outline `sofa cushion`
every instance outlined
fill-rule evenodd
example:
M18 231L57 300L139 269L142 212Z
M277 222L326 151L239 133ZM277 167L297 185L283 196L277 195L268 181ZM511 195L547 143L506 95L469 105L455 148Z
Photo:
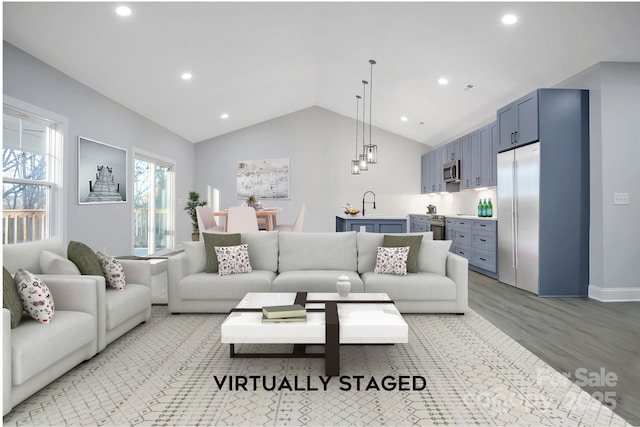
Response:
M377 251L377 247L383 246L384 234L365 232L357 232L357 257L358 273L371 272L375 269ZM424 242L432 240L433 232L427 232L425 233L398 233L397 236L423 236L421 246L424 245ZM418 258L418 270L420 270L419 266L420 262L420 255L422 251L420 251ZM394 235L392 232L390 235Z
M336 284L339 276L344 275L348 277L351 284L351 288L350 292L364 292L364 285L359 275L355 271L335 270L301 270L297 271L293 271L281 272L272 283L272 292L295 292L299 291L314 292L328 292L333 293L337 292Z
M236 246L241 244L241 238L239 233L228 234L214 233L202 233L205 247L207 264L206 269L207 273L218 273L218 261L215 249L216 246Z
M270 231L268 232L257 232L241 233L241 243L248 244L248 248L251 265L254 270L262 270L274 272L278 272L278 243L279 231Z
M59 238L51 238L37 241L3 245L3 265L14 276L19 267L36 274L43 273L40 269L40 251L47 250L56 253L62 256L67 256L64 246Z
M108 331L120 325L125 321L151 306L151 291L149 287L141 284L133 284L129 283L123 291L119 291L114 288L107 287L105 294L106 316L106 325Z
M78 268L82 275L94 275L103 276L102 267L100 261L93 250L84 243L74 241L70 241L67 250L68 257Z
M215 250L218 263L218 271L220 276L235 274L251 273L252 269L248 251L248 244L242 244L237 246L215 246Z
M420 252L418 258L418 268L419 272L428 272L446 275L446 262L450 247L452 242L447 240L423 240Z
M101 252L96 252L96 255L100 261L104 277L107 285L117 290L124 290L126 283L124 268L116 258L110 255L105 254Z
M404 247L378 247L377 252L376 265L373 271L378 274L382 274L407 275L407 260L410 248L408 245Z
M80 271L74 263L67 258L60 255L54 252L46 250L43 250L40 254L39 262L40 266L40 272L44 274L61 275L81 275Z
M397 235L384 235L383 240L383 247L409 247L409 251L406 262L406 272L410 273L414 273L418 272L417 262L423 236Z
M14 278L17 286L18 293L22 301L24 311L28 313L30 317L39 322L47 324L51 322L54 311L54 302L50 291L46 284L37 276L34 274L19 268Z
M14 278L3 266L3 307L9 310L11 317L11 329L16 328L20 323L24 311L22 301L18 293Z
M274 272L259 270L253 270L252 272L240 275L235 275L221 276L202 272L189 275L181 279L177 285L177 290L179 297L183 300L235 300L239 301L249 292L271 292L271 284L276 275Z
M280 252L279 259L279 272L302 270L332 270L357 271L356 231L352 232L324 233L279 233Z
M205 246L203 241L183 241L182 243L187 258L190 266L188 271L197 272L202 272L206 271L207 262Z
M391 299L398 301L401 300L427 300L431 301L442 300L456 300L456 285L454 281L446 276L434 273L418 272L420 273L410 273L404 276L377 274L370 272L366 272L361 275L364 284L364 288L367 293L376 292L387 293Z
M36 321L27 317L23 318L20 327L12 331L11 336L12 377L14 386L22 384L38 374L46 370L54 364L64 359L92 341L96 339L97 323L95 317L85 312L69 311L57 311L53 321L45 327ZM46 357L46 361L42 360Z

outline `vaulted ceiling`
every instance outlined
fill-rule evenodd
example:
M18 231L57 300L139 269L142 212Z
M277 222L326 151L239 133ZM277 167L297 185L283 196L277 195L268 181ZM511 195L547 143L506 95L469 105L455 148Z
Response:
M601 61L640 61L640 3L568 3L352 2L253 3L243 2L151 2L129 3L132 13L127 17L117 16L115 3L84 2L3 3L5 40L93 89L191 141L198 142L314 105L355 118L355 95L362 93L362 80L370 80L369 58L378 61L373 70L373 125L433 146L490 119L499 107L535 88L552 86ZM500 22L505 12L518 16L518 22L508 27ZM190 81L180 79L184 71L194 75ZM437 83L441 76L449 80L446 86Z

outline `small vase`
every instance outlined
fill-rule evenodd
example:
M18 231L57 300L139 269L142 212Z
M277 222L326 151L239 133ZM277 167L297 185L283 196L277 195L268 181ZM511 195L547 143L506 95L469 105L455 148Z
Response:
M336 284L337 292L340 297L346 297L350 294L351 284L348 276L342 275L343 276L339 276Z

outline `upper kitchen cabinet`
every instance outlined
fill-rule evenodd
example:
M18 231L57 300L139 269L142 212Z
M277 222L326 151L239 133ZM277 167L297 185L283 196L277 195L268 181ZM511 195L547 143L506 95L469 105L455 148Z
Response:
M497 111L497 118L499 137L499 151L503 151L533 142L539 140L538 121L538 90L520 98Z
M473 144L477 145L478 141L478 130L466 135L461 138L462 154L460 167L461 171L461 175L460 188L461 190L473 188L472 166L473 162L473 150L472 146Z
M431 181L430 177L431 171L430 162L432 157L431 152L421 155L421 193L424 194L430 193L430 185Z
M490 136L491 152L489 160L489 186L497 186L497 156L499 145L499 134L496 120L488 125L489 127Z
M461 160L462 156L462 139L458 139L451 142L446 145L446 162L457 160Z

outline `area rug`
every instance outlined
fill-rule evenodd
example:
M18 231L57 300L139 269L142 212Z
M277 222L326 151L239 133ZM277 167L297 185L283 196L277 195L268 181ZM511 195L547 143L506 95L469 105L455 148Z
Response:
M465 315L405 315L409 328L409 344L374 346L342 346L341 351L341 377L324 377L323 359L229 359L229 346L220 343L220 326L226 316L206 314L171 315L166 306L153 306L152 318L110 345L98 355L73 370L14 408L4 419L4 425L97 425L101 426L148 425L270 425L274 426L311 425L579 425L591 426L626 425L625 421L473 311ZM244 345L239 351L257 350Z

